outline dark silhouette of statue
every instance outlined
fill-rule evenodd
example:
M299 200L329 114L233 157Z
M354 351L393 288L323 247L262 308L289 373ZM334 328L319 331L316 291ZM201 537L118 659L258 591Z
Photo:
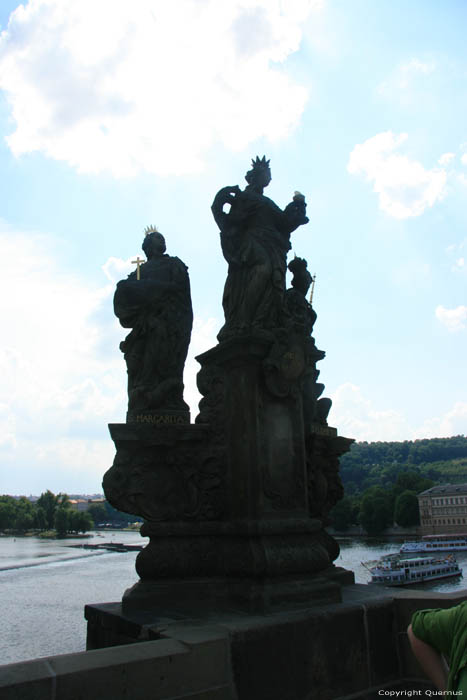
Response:
M298 191L283 211L262 193L272 178L265 157L254 159L245 188L225 187L216 195L212 207L228 269L223 300L226 320L217 344L196 357L200 365L197 381L202 398L194 425L189 422L188 408L183 400L183 371L193 320L187 268L180 259L167 255L164 237L152 228L142 244L147 260L117 286L113 305L121 324L131 332L121 344L128 370L129 409L126 423L108 425L117 451L112 466L105 472L103 485L107 500L119 510L144 517L141 534L150 541L137 556L136 569L140 580L125 593L116 619L135 620L135 631L148 620L160 618L160 613L200 619L220 611L259 615L282 609L289 600L293 608L342 601L340 587L354 578L331 564L339 555L339 545L325 530L329 512L342 495L338 459L353 443L326 423L331 401L321 397L325 385L318 383L317 363L326 354L317 348L312 336L316 315L308 299L311 277L305 260L297 257L288 265L293 274L292 287L286 291L287 256L292 232L307 221L305 198ZM101 619L103 630L109 614L107 608ZM99 632L99 639L108 640L107 632Z
M136 270L117 284L114 300L114 311L123 327L133 329L120 345L126 361L128 373L128 415L130 420L137 413L157 410L188 411L188 407L183 398L183 371L190 339L193 319L189 279L186 265L178 258L167 255L165 240L161 233L152 230L146 236L142 245L147 261Z
M298 192L283 211L270 199L263 195L263 190L271 180L269 162L263 157L252 161L252 169L244 176L248 184L243 191L237 186L223 188L217 193L212 206L213 215L219 227L223 254L229 265L223 298L225 324L218 336L219 340L249 333L273 333L279 329L284 329L286 256L290 248L290 235L298 226L307 223L305 197ZM224 205L230 205L230 211L224 211Z
M307 337L311 336L312 330L317 317L316 313L306 298L309 289L312 282L312 277L307 268L307 261L296 256L288 263L288 269L292 272L293 276L291 283L292 287L286 291L286 302L295 330Z
M307 260L296 257L288 264L288 269L292 272L293 276L290 289L286 291L286 302L291 321L291 332L303 337L305 352L305 363L306 369L302 380L303 386L302 392L305 430L314 422L326 425L332 402L330 398L319 398L324 390L324 384L316 382L320 372L316 368L316 363L325 357L325 353L317 348L314 339L311 335L313 327L317 317L316 313L306 298L309 289L313 279L307 268Z

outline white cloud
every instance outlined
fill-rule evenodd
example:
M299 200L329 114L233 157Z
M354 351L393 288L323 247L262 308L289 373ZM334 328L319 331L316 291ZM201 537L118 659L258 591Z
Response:
M412 439L419 439L429 437L448 437L456 435L465 435L467 423L467 402L456 402L453 407L442 416L429 419L419 428L413 432Z
M359 387L351 383L345 383L337 388L331 396L333 402L331 412L330 423L338 428L340 434L361 441L387 441L405 439L409 428L405 419L401 414L393 410L376 410L370 400L365 397Z
M456 273L464 274L467 273L467 268L465 255L465 251L467 247L467 239L465 239L455 244L451 244L445 249L452 262L452 270Z
M448 309L439 304L435 309L435 314L438 320L446 326L449 331L456 332L465 329L467 326L467 306L461 305L452 309Z
M34 480L42 474L37 455L61 441L69 444L68 462L76 458L76 451L72 443L76 439L104 441L107 419L111 419L124 410L123 401L124 379L119 376L121 369L118 356L108 356L101 345L108 334L118 343L118 330L110 314L93 318L105 304L111 304L112 287L106 284L99 288L87 284L64 268L53 253L54 241L51 237L4 230L0 232L0 254L3 260L15 260L21 254L17 264L4 266L0 280L0 315L6 331L0 352L2 382L0 386L0 421L3 428L2 459L8 473L3 475L3 485L23 479L27 492L29 479ZM93 484L99 484L102 464L93 460L93 451L89 450L81 459L82 472L94 472ZM53 465L57 471L56 482L67 481L67 461Z
M379 207L392 218L402 219L419 216L443 196L447 177L445 169L439 168L426 170L419 162L394 152L409 138L405 133L396 135L388 131L380 133L361 144L357 144L351 153L347 167L349 173L364 175L368 181L373 183L373 191L379 195Z
M9 406L5 403L0 403L0 450L7 448L12 448L16 447L15 428L15 420Z
M71 273L57 256L54 238L43 235L0 230L0 258L14 261L22 251L18 265L5 265L0 278L0 315L5 332L0 352L0 451L2 458L2 490L14 493L39 492L48 488L70 492L99 491L103 474L113 461L114 447L107 430L107 422L124 422L126 411L126 367L118 345L128 331L120 327L113 314L112 299L115 282L128 274L130 262L111 258L102 267L111 282L98 287ZM196 318L185 376L187 401L191 404L193 418L197 413L198 395L195 376L199 368L193 357L215 344L216 321Z
M455 153L449 152L442 154L438 160L438 163L442 166L447 166L455 157Z
M103 272L109 281L115 284L120 280L124 278L130 274L134 268L131 258L124 260L112 256L106 261L102 267Z
M196 379L200 366L195 357L215 346L217 343L216 335L222 325L216 318L210 318L206 319L194 316L192 336L188 355L185 367L184 378L185 389L184 394L185 401L191 406L191 419L193 422L198 413L198 406L201 396L197 388Z
M418 92L422 86L426 85L426 79L434 73L437 67L434 61L427 62L414 58L407 62L399 65L394 69L387 79L378 86L376 91L378 95L385 99L405 104L411 104L416 101Z
M464 172L459 172L457 178L458 176L458 180L463 186L467 186L467 177ZM463 165L467 165L467 152L464 152L461 157L461 161ZM465 150L467 148L467 144L463 143L465 144L461 144L461 150Z
M51 158L65 161L82 172L96 173L106 171L120 177L143 171L160 174L177 174L199 170L211 147L220 142L232 150L242 149L258 138L273 140L285 137L301 118L308 92L288 76L284 65L288 56L300 48L303 24L312 12L320 10L322 3L314 0L233 0L227 3L216 0L178 0L172 3L161 0L141 0L136 4L123 0L30 0L12 13L7 30L0 35L0 87L6 92L16 126L7 143L16 155L39 150Z
M445 414L425 420L422 425L414 427L410 425L402 413L392 410L383 410L376 408L368 398L364 396L360 387L350 383L345 383L338 387L332 395L333 403L331 417L331 424L337 426L340 434L361 441L394 441L411 440L435 437L449 437L454 435L465 434L467 422L467 402L457 402Z

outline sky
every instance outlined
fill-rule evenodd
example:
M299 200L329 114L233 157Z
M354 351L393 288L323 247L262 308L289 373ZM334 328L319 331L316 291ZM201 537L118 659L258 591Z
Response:
M462 0L224 0L30 0L22 3L3 0L0 5L0 316L3 333L0 354L0 493L35 495L42 492L99 493L103 474L113 464L114 448L106 425L126 420L126 368L118 344L126 335L113 314L112 299L116 282L132 270L131 260L141 253L144 227L153 224L166 236L168 254L179 256L189 267L195 320L185 374L185 394L194 420L197 413L196 355L214 346L223 318L221 299L227 268L210 208L215 193L225 185L245 186L244 176L256 154L271 159L272 181L265 193L283 208L297 189L306 195L310 223L292 234L293 253L305 258L316 279L313 303L318 316L313 333L318 347L326 351L319 375L333 404L328 421L343 435L360 441L407 440L465 434L467 422L467 208L467 4Z

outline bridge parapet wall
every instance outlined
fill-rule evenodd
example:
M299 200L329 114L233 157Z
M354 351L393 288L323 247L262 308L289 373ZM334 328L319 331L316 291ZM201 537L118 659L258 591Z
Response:
M409 649L406 630L414 610L430 607L449 607L467 598L467 590L452 594L427 593L420 591L380 589L370 585L344 586L343 603L298 610L285 610L265 615L223 614L209 620L166 619L150 627L128 620L121 626L109 627L112 604L105 605L105 619L107 627L106 647L79 653L44 658L0 667L0 697L4 700L161 700L309 700L373 700L392 690L424 690L430 688ZM160 637L147 642L149 633Z

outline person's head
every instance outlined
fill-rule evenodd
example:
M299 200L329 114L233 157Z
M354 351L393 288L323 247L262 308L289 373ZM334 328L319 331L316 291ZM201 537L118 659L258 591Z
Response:
M292 272L293 278L291 283L293 288L300 292L305 296L307 293L312 281L312 277L307 268L307 260L295 256L288 265L288 269Z
M269 184L271 180L271 171L269 165L270 161L266 161L265 155L261 160L257 155L256 160L252 160L252 169L246 173L245 178L249 186L253 187L261 190Z
M148 260L152 257L156 257L164 254L166 250L166 245L164 237L159 231L153 231L146 234L142 246L143 251L145 254Z

